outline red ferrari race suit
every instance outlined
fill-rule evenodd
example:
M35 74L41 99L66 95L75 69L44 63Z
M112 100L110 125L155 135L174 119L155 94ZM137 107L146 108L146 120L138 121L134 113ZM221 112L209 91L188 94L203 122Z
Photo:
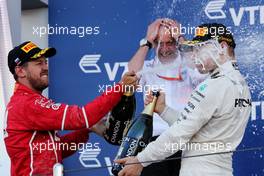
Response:
M16 87L13 95L6 109L4 129L4 138L8 154L11 160L11 176L17 176L40 175L52 175L52 169L54 164L58 162L62 163L62 159L74 153L77 150L72 150L72 144L87 143L89 128L99 121L103 117L118 103L123 93L115 90L121 90L121 85L117 84L111 91L104 93L91 102L82 107L71 105L56 103L49 99L21 84L16 83ZM64 136L58 136L56 129L57 130L78 130Z

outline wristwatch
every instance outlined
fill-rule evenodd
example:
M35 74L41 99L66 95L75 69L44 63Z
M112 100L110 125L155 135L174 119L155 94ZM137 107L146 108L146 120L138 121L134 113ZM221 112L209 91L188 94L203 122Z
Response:
M144 38L140 40L140 47L147 46L148 46L149 49L153 48L152 47L152 43L147 40L147 39Z

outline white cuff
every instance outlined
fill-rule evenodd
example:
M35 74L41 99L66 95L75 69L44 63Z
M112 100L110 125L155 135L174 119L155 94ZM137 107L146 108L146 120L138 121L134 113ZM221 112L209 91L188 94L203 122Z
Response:
M141 151L143 152L138 153L138 155L136 156L138 160L141 164L143 167L147 167L149 165L153 163L149 162L145 162L147 161L150 161L152 159L148 159L146 154L143 153L147 153L143 151L145 150Z
M179 118L180 118L180 113L177 111L173 109L168 106L166 106L163 111L160 115L161 118L168 123L169 126L173 125L174 122Z

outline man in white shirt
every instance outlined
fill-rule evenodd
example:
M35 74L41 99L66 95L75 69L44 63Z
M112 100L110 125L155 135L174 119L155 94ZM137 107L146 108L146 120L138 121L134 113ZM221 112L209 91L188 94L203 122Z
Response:
M128 64L128 70L141 73L140 85L152 88L159 88L166 93L166 104L176 110L182 110L188 99L192 91L206 76L200 74L188 60L182 56L178 49L179 43L183 40L183 36L180 35L180 27L178 23L170 19L158 19L149 25L146 37L140 41L140 47ZM152 176L163 174L163 176L175 176L179 175L180 164L180 160L172 160L174 161L169 161L153 164L144 169L141 176ZM155 112L153 122L153 138L150 140L154 140L167 129L169 128L169 125ZM146 60L147 54L152 47L155 51L155 58L150 60ZM181 151L176 154L174 154L170 157L181 157ZM147 92L143 92L145 98Z
M162 160L169 156L180 149L183 149L183 157L216 153L221 152L233 151L240 143L243 137L249 116L251 107L251 98L249 89L243 77L240 73L232 64L231 59L234 55L235 42L231 33L227 32L225 25L212 23L214 24L205 24L198 27L206 28L208 33L201 34L197 36L190 42L186 45L193 47L196 66L201 73L209 73L210 77L200 84L192 93L183 111L176 111L166 105L164 95L159 97L155 110L171 127L159 136L157 140L151 143L141 152L135 157L126 158L116 161L124 164L141 162L140 163L125 166L123 170L119 173L119 176L134 176L139 175L144 167L157 160ZM228 176L233 175L232 162L232 153L230 153L184 158L181 165L180 176L188 176L223 175ZM149 95L145 103L149 103L153 98ZM215 34L210 32L214 28L219 32Z

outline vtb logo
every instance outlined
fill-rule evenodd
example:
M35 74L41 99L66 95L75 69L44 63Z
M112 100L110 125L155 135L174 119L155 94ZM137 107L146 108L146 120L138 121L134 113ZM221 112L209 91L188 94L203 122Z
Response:
M245 107L252 106L251 100L249 99L235 99L235 107Z
M207 18L214 19L221 19L226 18L226 15L222 9L226 2L226 0L214 0L212 1L211 1L206 5L205 10L205 14L209 17Z
M235 8L232 7L228 9L226 9L227 11L227 15L224 11L223 8L226 3L226 0L211 0L206 6L204 11L208 18L213 20L216 19L224 19L229 18L230 15L235 26L240 26L243 18L246 21L243 23L248 23L251 25L260 24L264 24L264 6L262 5L251 6ZM228 18L227 16L228 14Z
M79 65L81 69L84 73L100 73L101 71L100 67L97 64L97 63L101 56L100 54L96 55L84 55L81 59L79 63Z
M84 55L79 62L79 66L81 70L85 73L101 73L102 71L97 62L100 60L101 56L100 54L97 54L93 55ZM112 67L110 63L104 63L104 68L107 74L110 81L114 81L118 72L120 69L121 68L123 69L122 76L128 69L127 65L128 63L126 62L115 62Z
M101 167L101 164L97 158L101 151L101 149L88 149L81 152L81 154L79 158L80 163L85 167Z
M86 149L81 152L80 153L79 160L83 167L90 168L96 168L104 166L111 166L112 164L112 159L111 161L110 157L101 157L101 162L99 161L98 156L100 155L101 151L101 150L98 145L95 145L93 146L97 148L92 148ZM107 172L108 170L109 175L112 175L111 168L112 167L107 167ZM101 164L102 160L103 158L104 160L104 165ZM94 143L97 144L99 143Z

